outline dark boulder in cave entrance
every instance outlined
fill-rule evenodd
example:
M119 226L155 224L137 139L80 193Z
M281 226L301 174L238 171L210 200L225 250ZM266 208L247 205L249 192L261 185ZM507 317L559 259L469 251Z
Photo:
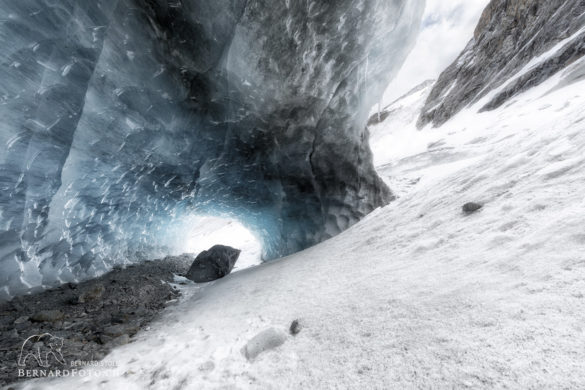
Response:
M213 281L228 275L232 270L241 252L242 251L228 246L220 245L216 245L208 250L202 252L197 256L186 275L187 278L195 282L200 283Z

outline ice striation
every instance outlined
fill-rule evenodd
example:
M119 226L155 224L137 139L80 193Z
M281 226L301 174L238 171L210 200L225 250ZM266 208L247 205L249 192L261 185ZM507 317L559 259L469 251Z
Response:
M0 0L0 141L4 146L0 151L0 296L7 297L39 287L95 276L120 263L172 252L189 226L184 222L194 214L234 218L251 230L263 244L263 258L272 259L306 248L338 233L393 197L373 169L365 124L370 111L405 58L417 34L424 0L269 1L265 0L93 0Z

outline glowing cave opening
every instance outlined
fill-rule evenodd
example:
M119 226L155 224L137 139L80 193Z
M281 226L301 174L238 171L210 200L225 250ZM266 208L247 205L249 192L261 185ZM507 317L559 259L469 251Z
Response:
M250 267L261 263L262 245L253 233L236 220L217 217L205 216L195 216L188 219L188 222L184 226L186 234L183 238L182 252L197 254L217 244L226 245L239 249L242 251L238 260L234 268L234 271Z

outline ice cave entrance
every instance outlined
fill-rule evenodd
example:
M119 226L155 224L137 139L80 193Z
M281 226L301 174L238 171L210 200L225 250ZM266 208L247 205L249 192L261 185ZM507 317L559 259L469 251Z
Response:
M189 219L189 228L185 230L188 234L184 242L183 253L192 253L196 255L216 244L226 245L242 250L241 254L234 268L234 271L241 270L261 263L261 258L262 248L261 244L251 231L236 220L224 218L207 216L197 216Z

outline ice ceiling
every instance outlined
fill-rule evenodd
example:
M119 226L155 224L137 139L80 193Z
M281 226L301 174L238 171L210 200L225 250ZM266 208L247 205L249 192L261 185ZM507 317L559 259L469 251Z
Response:
M339 233L375 208L388 202L392 196L373 169L365 124L370 108L376 103L410 49L418 29L424 0L32 0L0 0L0 144L5 145L0 151L0 296L9 296L40 286L89 277L105 271L117 263L162 255L176 239L167 233L194 213L234 218L252 231L262 243L265 260L292 253Z

